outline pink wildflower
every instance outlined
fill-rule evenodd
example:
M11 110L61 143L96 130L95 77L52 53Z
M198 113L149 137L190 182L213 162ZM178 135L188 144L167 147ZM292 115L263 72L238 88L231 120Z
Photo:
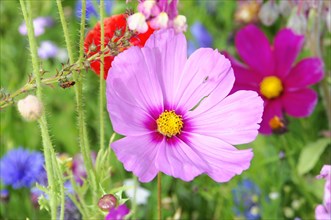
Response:
M236 174L240 174L250 166L250 162L253 156L251 149L239 150L231 145L247 143L253 141L257 135L263 109L263 102L256 92L250 91L239 91L229 96L235 79L230 62L216 50L209 48L202 48L196 51L187 59L187 42L182 32L176 35L174 29L166 29L157 32L150 37L143 48L132 47L118 55L113 62L113 66L109 72L112 77L107 77L107 108L115 131L127 137L110 144L119 160L123 163L126 170L131 171L143 182L149 182L160 172L186 181L190 181L200 174L206 174L218 182L227 182Z
M240 56L247 65L242 64L229 55L236 78L236 82L232 91L243 90L241 89L257 91L263 97L265 108L260 130L261 134L271 134L273 129L278 130L283 126L274 121L283 121L283 112L295 117L307 117L312 113L317 102L317 95L315 91L307 87L320 81L323 77L323 63L321 59L317 58L305 58L293 66L294 63L303 45L304 40L304 36L295 34L289 29L282 29L276 36L273 45L270 45L267 38L262 31L253 25L248 25L238 32L235 39L235 45Z

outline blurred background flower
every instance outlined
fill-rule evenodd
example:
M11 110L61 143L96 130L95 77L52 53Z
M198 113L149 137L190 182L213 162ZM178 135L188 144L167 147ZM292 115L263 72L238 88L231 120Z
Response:
M135 196L136 200L136 204L140 205L141 204L146 204L150 195L151 194L149 190L146 189L139 186L137 186L136 193L136 195L133 194L135 193L134 186L134 180L132 179L128 179L124 181L124 186L129 187L129 188L125 190L125 194L132 200L133 200ZM139 184L138 181L137 184Z
M100 0L86 0L86 19L93 17L99 18L99 6ZM106 16L112 15L111 14L112 10L114 2L116 1L110 0L105 0L104 3L105 3L104 8L105 8ZM76 17L80 19L81 18L82 10L82 0L77 0L76 2L75 9L75 13Z
M197 21L190 27L190 31L193 37L193 39L189 41L188 42L188 53L189 55L199 48L211 48L213 43L213 39L211 35L206 28L201 22Z
M35 36L39 36L43 34L44 34L45 30L46 27L50 27L53 26L54 22L52 18L50 17L38 17L33 20L33 24L35 35ZM19 27L19 31L21 35L27 35L27 28L25 22L23 22Z
M243 216L247 219L252 220L257 220L261 218L260 203L260 190L256 184L250 180L249 179L245 179L241 181L240 181L235 189L232 190L232 193L234 201L234 211L237 217L242 216Z
M75 179L77 183L81 184L82 185L87 174L86 171L86 166L85 168L83 157L81 153L78 153L80 154L76 154L73 158L72 165L72 171ZM95 152L91 152L91 157L93 165L95 164L96 157L96 153Z
M58 55L59 49L57 46L57 45L50 41L42 41L40 47L38 49L38 54L41 59L45 60L50 58L54 58Z
M37 177L42 173L43 169L44 161L43 154L39 152L35 151L30 151L21 147L10 150L0 159L0 178L3 184L8 185L6 186L11 186L15 189L26 187L30 187L37 181Z

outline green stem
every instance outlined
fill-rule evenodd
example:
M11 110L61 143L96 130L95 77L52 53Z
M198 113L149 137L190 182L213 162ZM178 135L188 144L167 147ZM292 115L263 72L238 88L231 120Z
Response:
M50 190L50 199L51 215L51 219L56 219L57 215L57 204L56 191L57 189L54 168L56 169L54 162L53 164L53 159L55 156L54 150L49 135L45 113L44 113L38 121L41 131L42 140L44 149L45 163L48 179ZM28 33L28 37L31 55L33 71L36 81L36 86L37 90L36 93L41 102L42 100L42 95L41 78L40 73L38 67L38 63L37 48L34 33L34 29L31 14L27 13L31 11L31 6L30 1L27 1L28 11L27 9L23 0L20 0L20 3L25 22L26 22Z
M64 220L65 203L65 199L64 184L64 180L62 176L62 173L64 173L60 166L62 166L57 162L56 158L53 158L54 161L54 159L56 160L52 163L57 165L57 170L56 168L58 178L59 178L60 185L64 187L60 187L60 199L61 203L60 208L60 220Z
M136 197L137 195L138 181L136 176L134 175L133 174L134 186L134 191L132 205L133 212L132 219L136 219L137 205L136 199L137 199Z
M99 96L99 102L100 100L99 106L100 126L100 149L103 149L105 146L105 135L104 126L105 128L104 121L104 114L105 98L105 94L104 69L104 55L102 54L100 58L100 72L99 89L100 87ZM105 35L104 30L104 10L105 12L104 5L104 0L100 0L100 21L101 33L101 37L100 41L101 51L104 50Z
M163 173L159 172L157 177L158 193L158 219L161 220L162 218L162 184L161 186L162 178L162 174Z
M76 82L75 90L77 106L78 117L79 137L80 147L84 162L87 172L87 179L91 184L93 197L96 202L97 197L98 187L94 170L91 158L90 149L88 143L89 143L87 135L84 112L83 107L82 77L79 71L74 71L74 78ZM71 43L68 30L63 11L61 0L57 0L57 4L62 26L70 60L70 65L74 59L74 55L71 48ZM82 58L83 44L83 39L85 27L86 7L86 0L82 0L82 19L80 31L80 60L84 59Z

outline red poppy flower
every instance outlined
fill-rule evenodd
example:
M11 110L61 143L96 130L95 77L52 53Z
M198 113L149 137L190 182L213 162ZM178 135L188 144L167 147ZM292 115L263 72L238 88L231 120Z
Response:
M115 15L104 19L105 43L104 42L105 47L114 36L116 30L117 36L115 40L117 42L125 33L127 25L127 14L121 14L119 15ZM91 57L93 55L99 52L101 47L100 44L101 32L100 23L97 23L93 29L89 31L85 39L84 46L85 53L87 54L87 57ZM134 35L134 36L130 38L129 43L130 41L130 46L124 46L117 49L121 52L131 46L133 45L136 46L143 47L145 43L149 37L154 31L150 26L146 33ZM113 60L114 60L114 56L104 56L104 79L106 79ZM95 60L90 63L91 68L96 74L100 75L100 60Z

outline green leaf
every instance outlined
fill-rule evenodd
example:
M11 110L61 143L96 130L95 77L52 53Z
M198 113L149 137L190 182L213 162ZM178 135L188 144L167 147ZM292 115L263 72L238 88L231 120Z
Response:
M302 175L310 171L315 165L324 151L326 147L331 143L330 139L326 138L322 138L313 143L310 143L304 147L300 154L299 161L297 169L299 174Z

